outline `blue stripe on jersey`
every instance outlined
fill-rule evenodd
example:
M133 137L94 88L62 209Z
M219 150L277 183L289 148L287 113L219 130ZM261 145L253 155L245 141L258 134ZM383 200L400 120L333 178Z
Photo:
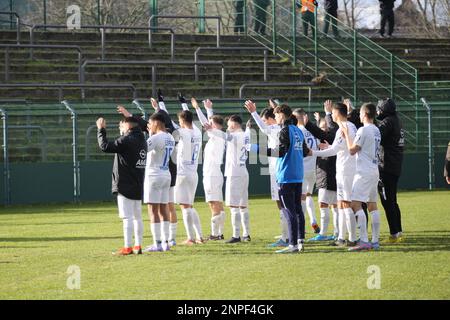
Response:
M302 131L298 127L293 125L289 125L289 129L290 145L288 152L284 156L277 159L276 169L276 173L277 183L299 183L303 182L303 145L304 137Z

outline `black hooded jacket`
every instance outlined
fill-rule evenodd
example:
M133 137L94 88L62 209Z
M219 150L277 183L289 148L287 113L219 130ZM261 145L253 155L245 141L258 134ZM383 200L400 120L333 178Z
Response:
M142 130L138 127L129 130L129 132L113 141L108 141L106 135L106 128L99 129L97 134L99 147L103 152L110 153L115 153L113 166L112 179L112 193L116 195L120 194L129 199L134 200L142 200L144 176L145 172L147 149L147 144Z
M394 6L394 4L395 0L379 0L380 4L380 11L383 12L389 12L393 10Z
M378 121L378 125L381 135L381 144L379 154L379 166L380 172L388 173L396 176L400 176L402 167L404 144L404 135L401 123L396 111L396 105L394 101L390 99L385 99L376 107L380 113L377 119Z
M337 12L338 8L338 0L325 0L324 6L326 11L329 12Z

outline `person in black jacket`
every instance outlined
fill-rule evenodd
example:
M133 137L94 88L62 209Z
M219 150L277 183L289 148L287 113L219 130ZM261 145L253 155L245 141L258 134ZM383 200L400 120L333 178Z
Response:
M245 32L244 23L244 13L243 15L244 7L244 0L234 0L235 12L236 15L235 20L234 33L238 34L242 32L242 33Z
M381 16L380 33L381 37L384 37L385 33L385 29L386 23L387 21L389 23L388 36L391 38L394 30L395 21L394 10L394 4L395 0L380 0L380 12Z
M255 17L254 20L254 31L259 34L264 36L266 31L266 23L268 6L271 4L271 0L253 0L254 4Z
M123 219L124 243L124 247L116 252L117 255L142 254L143 225L141 211L141 202L143 194L143 185L146 162L147 148L146 140L142 131L139 127L137 119L130 117L126 117L120 124L123 135L113 141L108 140L106 134L106 122L103 118L99 118L96 123L98 130L97 136L100 149L106 153L115 153L114 159L112 177L112 193L117 196L117 200L119 212L119 217ZM132 247L132 238L134 230L134 247Z
M363 125L360 119L360 114L359 110L355 109L350 99L346 99L342 102L347 106L347 110L348 114L347 117L348 121L352 122L355 126L358 129L363 126Z
M444 172L444 176L446 180L447 184L449 184L450 186L450 142L449 142L446 156L445 161Z
M404 144L404 136L401 123L396 111L396 105L393 99L388 98L379 102L377 108L378 118L378 125L381 135L381 144L379 154L379 160L380 182L379 188L380 198L385 211L391 235L387 242L392 243L398 242L403 240L402 233L401 212L397 202L397 187L399 178L401 174Z
M323 31L326 34L328 34L329 27L331 22L333 33L335 37L339 37L339 32L337 26L337 18L338 4L338 0L325 0L325 12L326 10L325 21Z

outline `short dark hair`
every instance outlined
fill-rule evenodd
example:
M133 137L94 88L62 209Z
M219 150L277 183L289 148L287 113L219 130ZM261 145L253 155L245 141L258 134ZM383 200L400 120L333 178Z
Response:
M332 108L338 110L339 114L345 117L347 117L348 110L346 105L342 103L338 102L339 103L334 103Z
M364 103L361 107L360 112L364 112L362 111L364 110L366 114L369 119L374 120L376 116L376 111L377 107L372 103Z
M132 127L134 127L138 126L139 122L138 123L138 119L133 116L129 116L131 117L126 117L122 120L124 124L125 123L129 123Z
M235 114L236 115L232 115L227 119L230 121L236 122L237 123L241 125L242 125L243 121L241 117L240 116Z
M178 117L184 121L188 123L192 123L193 121L193 114L192 112L187 110L184 110L179 113L178 112Z
M150 118L151 121L156 121L161 122L165 127L165 117L160 113L154 113Z
M224 125L224 121L223 117L222 117L219 115L214 115L209 118L216 124L222 126Z
M274 113L280 113L284 114L287 118L291 117L292 113L292 110L287 104L283 104L278 106L274 109Z
M275 117L274 113L274 109L272 108L266 108L261 111L260 116L261 118L265 118L269 119L270 118L274 119Z

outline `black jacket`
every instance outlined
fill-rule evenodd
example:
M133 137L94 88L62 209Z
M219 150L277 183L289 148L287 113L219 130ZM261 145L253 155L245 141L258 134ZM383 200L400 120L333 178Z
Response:
M336 12L338 9L338 0L325 0L324 6L326 11L329 12Z
M348 121L353 123L357 129L358 129L363 126L360 119L360 113L358 110L354 109L353 108L352 112L347 115L347 117Z
M381 12L393 11L394 5L395 0L379 0L380 4L380 8Z
M402 167L404 143L404 135L401 123L396 111L396 105L394 101L390 99L384 99L377 107L380 114L378 117L378 125L381 135L381 144L379 154L379 168L381 172L385 172L396 176L400 176Z
M325 189L333 191L336 191L336 155L331 157L318 157L316 167L316 185L318 189ZM336 132L338 128L337 124L331 119L331 115L326 115L325 119L326 119L329 130L325 131L322 130L313 123L309 122L305 125L305 128L318 139L322 142L326 141L330 144L332 144L335 138Z
M142 200L144 176L145 172L147 149L147 144L142 130L138 127L136 127L114 141L108 141L106 135L106 130L103 128L98 131L98 143L101 150L107 153L115 153L112 176L112 193L116 195L120 194L129 199L136 200Z
M293 121L293 119L289 119L287 120L286 120L281 129L278 135L279 139L279 144L277 149L272 149L268 148L267 156L271 157L283 157L289 150L290 146L290 142L289 125L296 125L296 121ZM304 140L303 142L303 155L304 157L308 155L309 151L309 149L306 144Z

